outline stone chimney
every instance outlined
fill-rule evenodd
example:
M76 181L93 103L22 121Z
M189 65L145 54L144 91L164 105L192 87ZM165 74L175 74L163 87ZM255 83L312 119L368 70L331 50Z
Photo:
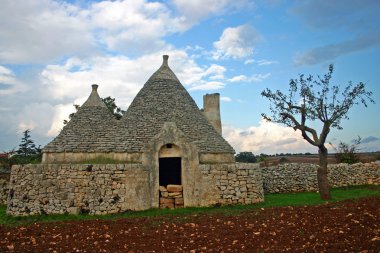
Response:
M220 135L222 135L221 117L220 114L220 95L219 93L216 93L212 94L207 94L203 96L203 112L206 117L211 124Z
M163 61L162 65L165 66L169 67L168 66L168 60L169 56L167 55L163 55Z

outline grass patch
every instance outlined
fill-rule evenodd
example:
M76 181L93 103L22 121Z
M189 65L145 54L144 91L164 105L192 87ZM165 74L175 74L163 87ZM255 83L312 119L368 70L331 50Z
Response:
M265 195L265 201L261 203L249 205L233 205L217 207L192 207L172 210L168 209L152 209L144 211L132 212L127 212L118 214L97 216L84 214L78 215L63 214L59 215L40 215L20 217L15 217L6 215L6 205L0 205L0 225L14 226L31 224L37 222L75 221L79 220L100 219L138 218L147 217L164 217L168 218L175 217L178 219L187 220L189 215L207 214L236 215L242 212L262 208L289 206L308 206L341 201L348 199L354 199L372 196L380 196L380 186L370 185L363 185L361 186L353 186L337 188L331 190L332 200L328 201L321 200L318 193L312 192L293 193L273 194Z

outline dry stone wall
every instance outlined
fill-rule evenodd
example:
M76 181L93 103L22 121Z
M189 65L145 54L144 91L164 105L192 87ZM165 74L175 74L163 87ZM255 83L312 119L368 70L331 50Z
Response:
M48 213L72 213L76 214L80 213L101 214L122 212L128 210L141 210L150 208L150 199L148 185L148 174L141 164L94 165L35 165L13 166L10 182L7 212L12 215L28 215Z
M204 164L200 166L203 176L213 182L217 190L217 203L224 204L234 204L239 203L244 204L248 204L260 202L264 200L262 174L258 164L233 163L231 164Z
M101 165L39 164L41 165L25 165L13 166L9 185L4 183L0 190L5 193L9 187L7 213L13 215L27 215L48 213L79 213L102 214L116 213L131 210L144 210L152 207L152 187L148 172L142 164L123 164ZM198 166L200 177L195 181L196 187L187 189L198 192L188 196L198 196L199 203L187 199L183 191L184 203L173 203L179 206L189 206L193 205L206 206L216 204L249 204L264 201L264 193L271 193L309 191L317 190L317 164L283 164L270 167L260 168L260 164L229 163L227 164L202 164ZM339 187L349 185L374 184L380 184L380 162L350 165L344 164L329 165L328 172L331 187ZM157 197L160 194L157 188Z
M7 198L9 190L9 181L5 179L0 178L0 204L6 204L7 202Z
M150 184L149 173L142 164L92 165L77 165L63 164L59 165L49 164L42 164L38 165L27 165L13 166L9 187L7 214L15 215L24 215L62 213L74 213L105 214L122 212L129 210L141 210L148 209L153 207L151 194L160 194L159 190L152 193L152 185ZM182 198L174 198L174 207L191 206L195 203L199 206L207 206L215 204L228 204L239 203L248 204L263 201L263 196L261 172L258 164L223 164L199 165L198 169L200 178L195 183L194 187L187 190L197 192L192 195L200 197L195 201L187 198L184 191ZM179 193L167 187L168 195Z
M274 166L262 168L263 182L264 193L298 192L305 191L315 191L318 189L317 180L317 170L319 165L315 164L295 163L290 163L286 164L281 164ZM339 187L351 185L376 184L380 185L380 161L369 163L359 163L351 165L345 164L334 164L328 165L328 174L329 182L331 187Z

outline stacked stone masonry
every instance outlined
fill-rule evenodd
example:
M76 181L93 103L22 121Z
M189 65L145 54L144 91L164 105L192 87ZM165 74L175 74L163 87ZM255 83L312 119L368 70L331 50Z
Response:
M182 185L167 185L167 187L163 186L159 186L160 196L160 201L159 199L161 209L169 208L171 209L176 208L180 208L184 207L183 189Z
M62 213L70 213L77 214L82 213L97 214L107 214L123 212L130 210L144 210L155 207L159 207L159 203L152 203L152 194L159 196L160 191L150 192L154 188L150 184L150 172L141 164L118 164L104 165L62 164L58 165L50 164L40 164L38 165L18 165L12 167L7 205L7 213L13 215L24 215ZM253 203L263 201L261 174L258 164L239 164L232 163L228 164L199 165L198 169L201 177L197 183L198 185L195 191L199 191L200 200L196 206L206 206L218 204L247 203ZM174 200L174 207L191 206L194 201L186 198L187 195L179 190L172 189L168 186L166 190Z
M143 210L149 208L148 202L149 196L147 187L148 183L147 171L139 164L119 164L117 165L36 165L13 166L10 182L10 189L8 197L8 202L7 213L14 215L28 215L48 213L77 213L102 214L116 213L130 210Z
M9 181L5 179L0 178L0 204L5 204L7 203L7 199L9 190Z
M251 164L238 163L234 164L206 164L200 165L200 168L204 177L209 178L217 186L218 198L218 203L223 204L238 204L236 203L247 204L262 202L264 198L262 186L263 185L261 171L258 164Z
M315 164L295 163L288 163L286 164L281 164L274 166L262 168L263 183L264 193L302 192L303 191L318 191L317 178L317 170L319 165ZM359 163L351 165L347 164L334 164L328 165L328 176L330 187L341 187L351 185L375 184L380 185L380 161L369 163Z
M40 165L22 165L12 167L10 183L2 185L1 192L8 192L7 209L8 214L15 215L27 215L47 213L77 213L106 214L122 212L129 210L143 210L152 208L149 181L149 172L140 164L84 165L52 165L42 164ZM312 164L284 164L263 168L256 164L229 163L231 164L202 164L198 167L202 176L198 183L202 193L202 199L201 206L238 203L247 204L263 201L264 193L311 191L317 191L317 181L316 177L318 165ZM375 184L380 185L380 162L350 165L344 164L328 165L328 175L331 187L340 187L350 185ZM177 197L177 204L174 199L174 205L181 206L181 200L186 207L186 199ZM161 187L161 196L167 195ZM166 189L168 196L170 191ZM175 191L174 195L181 191Z

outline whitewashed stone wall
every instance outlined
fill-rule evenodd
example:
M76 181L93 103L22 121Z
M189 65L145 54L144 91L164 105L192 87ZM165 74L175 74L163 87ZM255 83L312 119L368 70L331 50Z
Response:
M200 165L200 168L204 177L210 180L216 186L217 192L216 196L217 198L217 203L224 204L236 204L234 203L249 204L264 201L263 185L261 169L259 168L259 164L237 163L231 164L206 164Z
M262 168L264 193L298 192L305 191L315 191L318 189L317 180L317 172L318 166L317 164L295 163L290 163L286 164L281 164L274 166ZM359 163L351 165L345 164L334 164L328 165L328 175L330 187L340 187L349 185L380 184L380 161L370 163Z

